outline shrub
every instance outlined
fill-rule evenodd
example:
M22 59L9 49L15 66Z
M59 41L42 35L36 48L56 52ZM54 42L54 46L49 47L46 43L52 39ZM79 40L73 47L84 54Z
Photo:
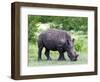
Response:
M81 37L79 37L75 42L75 50L79 52L86 52L87 50L87 38Z

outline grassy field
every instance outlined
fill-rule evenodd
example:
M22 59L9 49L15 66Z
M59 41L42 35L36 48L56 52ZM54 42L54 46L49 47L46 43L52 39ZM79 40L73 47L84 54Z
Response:
M66 65L79 64L86 64L87 62L87 57L88 59L87 55L88 57L87 52L83 52L79 53L79 57L78 60L73 62L71 61L70 60L67 55L67 53L64 54L66 59L66 61L57 61L59 54L57 51L50 51L50 57L53 59L50 61L46 61L46 58L44 54L45 49L43 49L42 54L42 59L44 60L40 61L37 61L38 56L37 52L38 50L37 45L36 45L29 43L28 54L28 66L45 66L50 65L48 66L53 65Z

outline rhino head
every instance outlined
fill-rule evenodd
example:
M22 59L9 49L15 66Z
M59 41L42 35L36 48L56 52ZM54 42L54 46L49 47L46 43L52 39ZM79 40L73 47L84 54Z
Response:
M73 40L67 40L67 49L68 57L69 57L71 61L77 61L78 56L79 56L76 52L74 48L74 40L76 39L71 39Z

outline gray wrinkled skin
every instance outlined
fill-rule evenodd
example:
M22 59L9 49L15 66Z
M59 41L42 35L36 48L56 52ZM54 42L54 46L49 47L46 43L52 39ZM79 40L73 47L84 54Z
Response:
M74 45L73 47L74 43L74 38L72 41L71 37L66 31L54 29L50 29L48 30L43 32L39 35L38 40L38 60L42 60L41 56L42 54L41 53L44 46L45 50L45 54L47 58L47 60L51 60L49 53L51 49L53 51L58 51L59 52L59 56L58 60L66 60L64 56L64 52L67 52L68 53L68 57L69 57L71 61L76 61L78 56L74 50Z

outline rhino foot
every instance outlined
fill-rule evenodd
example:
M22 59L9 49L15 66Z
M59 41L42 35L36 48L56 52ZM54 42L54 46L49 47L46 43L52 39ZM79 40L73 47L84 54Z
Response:
M62 59L58 59L58 61L66 61L66 59L64 58L60 58Z
M47 58L47 61L51 61L52 59L51 58Z

